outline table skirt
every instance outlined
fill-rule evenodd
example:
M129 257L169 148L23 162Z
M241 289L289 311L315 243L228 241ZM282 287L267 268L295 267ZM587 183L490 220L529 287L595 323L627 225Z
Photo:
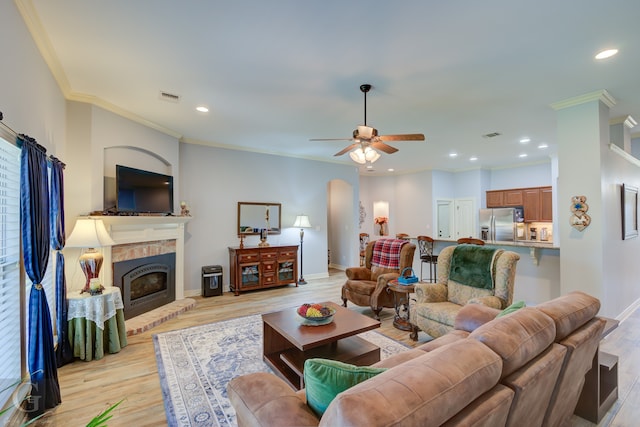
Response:
M97 360L103 358L106 350L109 353L117 353L127 345L126 329L123 310L118 308L115 315L104 322L104 330L97 327L95 323L85 318L76 318L68 320L68 331L70 343L74 356L86 361Z

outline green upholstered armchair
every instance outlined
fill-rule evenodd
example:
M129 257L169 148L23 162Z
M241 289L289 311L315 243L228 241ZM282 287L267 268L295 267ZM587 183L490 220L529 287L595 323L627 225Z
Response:
M486 266L491 284L486 287L480 287L471 280L465 283L465 264L456 263L455 280L450 277L452 258L456 249L461 248L465 250L474 245L459 245L445 248L438 255L437 271L438 275L436 283L419 283L415 285L416 301L412 305L410 311L412 330L410 334L411 339L417 340L419 331L422 330L434 338L441 336L453 330L455 318L460 309L466 304L475 303L481 304L498 309L503 309L512 304L517 260L521 257L515 252L481 246L475 246L475 251L493 254Z
M407 267L412 267L416 246L406 240L392 239L378 239L367 244L365 254L365 267L351 267L346 270L347 280L342 288L341 296L343 301L343 306L347 308L347 300L359 306L370 306L377 320L379 320L379 314L384 307L394 308L393 295L387 291L387 283L398 278L403 269Z

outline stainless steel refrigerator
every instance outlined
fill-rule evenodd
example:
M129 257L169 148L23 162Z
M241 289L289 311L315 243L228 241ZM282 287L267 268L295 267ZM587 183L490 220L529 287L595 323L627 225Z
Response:
M485 241L490 243L497 242L513 242L515 239L516 223L521 222L523 217L521 208L496 208L492 209L480 209L479 217L480 233L480 238Z

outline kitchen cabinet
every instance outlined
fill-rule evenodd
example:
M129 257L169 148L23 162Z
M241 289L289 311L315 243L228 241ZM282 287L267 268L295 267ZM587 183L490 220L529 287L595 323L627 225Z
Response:
M540 217L539 221L544 222L552 222L553 218L552 207L552 187L541 187L540 190Z
M486 192L486 202L487 208L513 207L522 206L524 209L524 222L552 222L552 187L533 187L528 188L497 190L491 190Z
M508 190L494 190L486 192L486 202L487 208L515 207L523 206L523 194L521 189L510 189Z
M230 287L237 297L240 292L284 285L297 282L297 257L298 245L294 246L270 246L262 247L258 246L250 247L229 247Z
M524 222L536 222L540 220L540 188L530 188L522 190L523 196L524 218Z
M512 190L503 190L504 196L503 195L504 202L504 207L514 207L523 206L523 191L519 189Z
M487 208L496 208L504 206L504 191L501 190L497 191L486 191L486 204Z

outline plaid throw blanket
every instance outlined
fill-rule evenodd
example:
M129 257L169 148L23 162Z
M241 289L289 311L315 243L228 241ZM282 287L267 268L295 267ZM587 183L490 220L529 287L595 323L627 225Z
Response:
M374 244L371 262L373 266L377 266L392 269L399 269L399 258L400 252L403 246L409 242L407 240L395 239L378 239Z

